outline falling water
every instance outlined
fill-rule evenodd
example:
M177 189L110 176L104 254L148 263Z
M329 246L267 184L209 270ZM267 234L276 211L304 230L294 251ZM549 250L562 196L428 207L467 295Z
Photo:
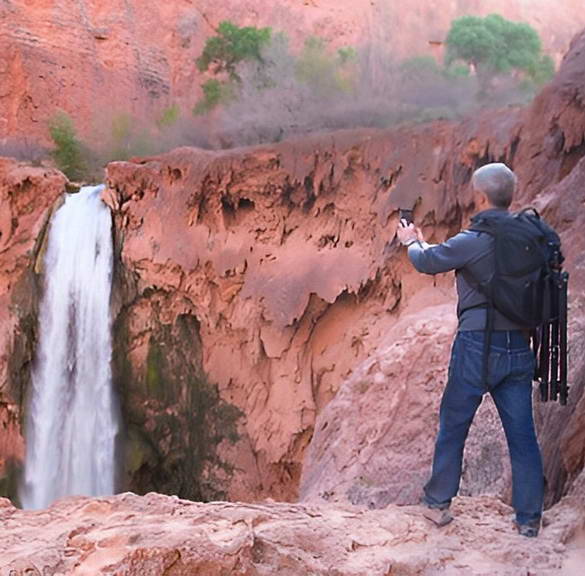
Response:
M110 494L114 491L114 451L118 425L111 380L111 336L110 303L113 255L111 214L100 198L103 186L82 188L79 193L67 196L64 205L55 213L51 225L45 262L45 290L41 306L38 350L32 377L32 390L27 421L27 447L24 479L21 492L22 505L27 508L44 508L56 499L67 495L85 495L94 496Z

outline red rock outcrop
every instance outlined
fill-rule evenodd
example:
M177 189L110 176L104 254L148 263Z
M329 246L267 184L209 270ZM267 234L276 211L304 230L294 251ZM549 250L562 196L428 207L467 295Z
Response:
M302 495L310 499L348 500L374 507L415 500L429 464L436 412L455 317L451 277L424 278L416 275L393 240L399 206L415 206L415 216L431 240L441 240L460 228L471 208L468 182L474 168L487 160L505 160L520 174L522 203L535 203L562 234L571 278L571 405L537 407L551 501L563 498L547 512L548 520L537 545L512 533L510 508L487 496L456 500L457 521L443 531L432 530L414 507L369 511L344 504L195 504L153 495L143 498L127 495L96 501L74 498L41 512L20 512L4 502L0 509L0 569L18 572L50 570L64 574L212 573L223 570L249 574L437 574L581 574L585 531L585 364L584 359L585 152L584 35L577 37L557 79L527 110L506 110L457 124L443 123L384 131L343 132L263 147L217 152L182 149L164 156L109 166L107 200L115 213L118 266L115 297L118 381L130 419L127 482L137 490L158 489L208 499L217 495L242 499L297 498L302 475ZM21 408L35 340L36 283L33 273L49 212L66 184L61 174L0 159L0 427L0 476L8 461L22 458ZM489 407L478 419L466 458L466 492L506 492L505 448Z
M397 59L428 52L445 39L450 22L459 15L498 12L509 18L528 21L540 31L546 48L559 59L564 54L573 35L585 25L585 17L580 0L563 0L559 2L514 0L465 0L435 4L431 9L426 1L396 2L372 2L368 0L291 0L276 4L267 0L213 2L209 0L196 0L152 3L148 5L136 0L81 1L65 3L52 0L14 0L0 5L0 143L7 137L47 142L47 120L60 108L66 110L75 120L83 136L95 143L109 135L112 116L129 113L147 126L153 125L163 109L175 103L188 112L198 99L201 78L194 65L205 41L221 20L228 19L243 25L269 26L286 31L296 43L308 35L317 34L332 40L335 45L377 45ZM371 66L378 67L386 56L381 51L379 56L373 56Z
M401 311L400 318L385 333L379 345L342 385L336 396L317 418L315 434L304 461L300 495L302 500L348 501L380 509L390 503L413 504L420 500L423 485L427 481L432 458L440 400L447 378L447 361L456 326L452 303L435 305L424 305L432 298L431 287L418 294L417 300ZM468 495L488 493L506 497L510 479L510 469L505 441L495 406L490 398L484 402L471 429L467 444L461 494Z
M16 510L6 501L0 501L0 572L16 576L38 574L86 576L123 574L128 576L157 575L182 576L232 574L251 576L324 574L339 576L404 576L446 574L457 576L580 575L585 552L583 533L575 532L575 522L579 515L570 501L550 511L548 522L537 543L512 532L510 508L492 498L459 499L455 505L456 521L442 530L432 527L416 507L390 507L384 510L369 511L361 507L264 503L252 504L221 503L199 504L153 494L142 497L124 493L118 497L98 500L67 499L44 511L26 512Z
M30 372L36 329L37 283L35 279L34 269L51 209L60 195L64 192L66 179L63 175L51 169L37 168L21 165L12 160L0 158L0 491L14 495L14 479L9 468L22 460L24 445L22 434L23 395Z

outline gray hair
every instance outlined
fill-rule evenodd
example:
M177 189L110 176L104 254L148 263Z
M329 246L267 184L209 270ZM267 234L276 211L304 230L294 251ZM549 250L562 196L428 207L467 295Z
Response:
M508 208L512 202L517 184L517 178L513 171L508 168L504 163L490 163L480 168L474 172L472 179L472 187L485 195L492 206L499 208Z

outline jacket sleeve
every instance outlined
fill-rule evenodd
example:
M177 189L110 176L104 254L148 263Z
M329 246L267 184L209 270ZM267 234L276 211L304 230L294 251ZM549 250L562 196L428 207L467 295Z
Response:
M432 275L462 268L473 258L475 252L474 246L477 235L468 231L464 231L440 244L436 245L430 245L426 243L416 242L412 244L408 247L408 256L417 271L423 273Z

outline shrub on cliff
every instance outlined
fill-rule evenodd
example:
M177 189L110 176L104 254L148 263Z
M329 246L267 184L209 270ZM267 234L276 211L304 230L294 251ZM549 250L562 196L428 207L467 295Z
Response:
M222 21L219 26L217 35L208 39L201 55L196 61L199 72L209 72L224 79L210 79L202 85L203 97L197 104L194 110L194 114L205 114L222 102L227 100L234 91L234 85L241 83L241 78L238 72L238 66L243 62L255 62L262 66L262 50L271 41L272 33L271 28L240 27L229 21Z
M87 150L77 136L76 130L72 119L66 113L61 111L54 115L49 122L49 130L50 136L55 146L51 154L57 166L69 179L74 181L81 180L85 177L88 169L88 155Z
M174 104L169 107L165 108L160 115L157 121L157 127L162 130L175 126L180 119L181 111L177 104Z
M521 71L536 82L541 83L548 80L554 70L550 65L553 61L543 56L541 41L537 32L528 24L509 21L496 14L492 14L484 18L471 16L459 18L453 22L447 38L447 64L451 64L458 59L474 66L483 94L489 90L493 78L498 74L504 74L514 71Z
M202 84L203 98L198 101L193 111L195 115L202 115L208 113L220 104L229 102L234 92L234 88L230 82L223 82L215 78L208 80Z

